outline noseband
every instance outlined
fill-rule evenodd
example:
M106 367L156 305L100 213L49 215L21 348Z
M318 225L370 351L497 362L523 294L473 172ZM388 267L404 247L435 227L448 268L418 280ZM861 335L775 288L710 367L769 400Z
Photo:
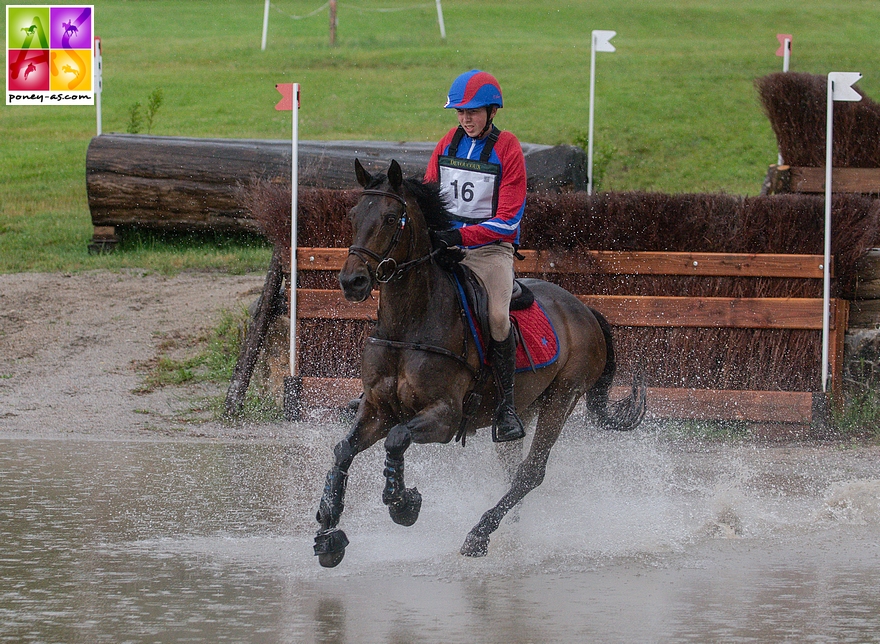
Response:
M401 203L403 208L398 218L397 225L389 245L384 252L380 255L367 248L356 246L350 246L348 254L353 255L362 261L366 266L372 281L383 284L388 282L400 276L412 267L430 259L434 253L430 253L424 257L398 265L397 261L390 256L394 251L407 224L407 206L405 201L401 196L389 191L373 189L365 189L362 195L372 195L391 198ZM372 269L367 257L377 262L376 270Z

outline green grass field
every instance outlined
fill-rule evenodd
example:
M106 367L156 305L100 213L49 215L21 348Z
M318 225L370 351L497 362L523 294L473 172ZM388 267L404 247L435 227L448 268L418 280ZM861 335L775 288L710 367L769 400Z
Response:
M442 106L450 82L458 73L476 67L492 71L502 83L506 104L497 122L525 142L553 144L583 140L588 126L590 30L614 29L616 52L597 54L595 148L609 159L602 189L757 194L768 164L776 160L775 140L752 84L756 78L781 69L781 59L775 56L777 32L794 34L791 70L820 74L835 71L862 71L861 88L872 97L880 96L880 72L876 65L880 7L876 0L776 0L755 0L555 1L447 0L443 4L447 40L441 41L434 2L427 0L351 0L340 2L337 45L329 47L327 9L298 20L321 6L321 0L274 0L266 52L260 50L263 4L260 0L94 0L96 33L102 38L104 58L103 131L126 132L131 106L161 87L165 98L152 126L152 134L209 137L289 139L289 113L275 111L277 82L301 83L300 137L306 139L436 140L455 120ZM94 107L3 107L0 117L0 272L76 270L133 266L165 271L186 269L265 270L269 252L258 241L223 238L164 239L147 235L127 241L119 253L90 257L85 250L92 231L85 190L84 166L87 146L97 127Z

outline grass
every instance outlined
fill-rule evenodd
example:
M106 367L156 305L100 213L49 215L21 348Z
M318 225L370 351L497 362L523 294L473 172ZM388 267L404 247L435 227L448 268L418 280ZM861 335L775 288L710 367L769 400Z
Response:
M247 310L242 308L235 311L222 311L218 323L203 335L192 338L165 338L159 345L160 352L156 358L137 365L142 375L142 382L134 393L149 393L163 387L203 383L225 386L229 384L240 351L249 318ZM277 407L272 396L260 395L264 392L251 391L246 397L239 416L252 421L276 421L282 418L283 410ZM205 415L216 420L224 417L225 389L223 394L202 397L193 401L190 408L183 413L182 422L204 420ZM140 413L152 413L142 409Z
M835 411L833 418L834 427L841 437L865 438L877 443L880 439L880 393L877 388L877 383L868 380L864 383L857 383L845 388L845 404L843 409Z
M160 354L153 360L139 365L144 375L142 385L138 388L137 393L148 393L163 386L205 382L226 382L230 380L237 359L248 318L248 312L243 308L238 311L222 311L217 324L204 335L194 338L166 338L159 344ZM184 357L178 357L182 352Z
M451 124L451 114L441 109L449 83L459 72L475 67L490 69L501 81L507 103L498 122L528 143L573 143L587 131L590 29L615 29L617 53L597 55L595 146L605 151L603 189L757 194L767 165L775 160L775 141L752 84L754 79L780 69L782 60L774 56L777 32L794 33L792 70L823 74L834 69L864 71L860 87L876 97L880 79L871 74L880 7L871 0L797 2L678 0L598 2L459 0L445 2L446 43L440 39L433 2L416 5L410 0L354 0L340 5L337 46L328 46L327 11L296 21L322 4L317 0L275 0L270 16L268 49L260 51L262 5L251 0L95 1L95 30L102 39L104 59L103 130L125 132L133 105L160 89L164 100L150 129L158 135L284 139L290 136L289 113L275 111L277 81L302 83L301 138L435 141ZM89 256L85 250L92 231L83 177L86 150L96 127L94 107L5 107L0 113L0 175L8 179L0 183L0 272L73 270L134 267L171 272L190 268L239 271L264 269L270 252L259 240L229 242L222 249L210 240L173 240L144 237L112 256ZM378 8L406 9L379 13Z

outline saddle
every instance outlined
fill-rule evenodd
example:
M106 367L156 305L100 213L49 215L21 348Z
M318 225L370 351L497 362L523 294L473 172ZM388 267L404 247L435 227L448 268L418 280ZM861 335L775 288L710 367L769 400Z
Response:
M515 280L510 305L510 317L516 340L516 371L536 370L554 363L559 357L559 340L551 321L530 289L521 280ZM487 363L487 343L484 338L490 338L488 318L488 298L485 290L474 273L466 266L457 264L451 274L456 285L464 314L475 341L482 365Z

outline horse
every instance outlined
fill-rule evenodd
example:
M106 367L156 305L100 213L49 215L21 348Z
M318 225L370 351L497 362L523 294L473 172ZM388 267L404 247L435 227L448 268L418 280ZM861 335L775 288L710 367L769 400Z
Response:
M354 238L338 278L345 298L353 302L365 301L377 286L379 291L378 322L362 350L361 364L363 390L350 432L334 448L334 463L327 475L316 518L320 526L313 547L322 567L335 567L342 559L349 541L339 524L343 510L348 470L355 456L383 438L386 452L382 498L394 522L408 527L416 523L423 502L417 489L404 486L404 454L411 443L448 443L491 425L497 393L479 357L475 339L466 326L456 285L438 257L442 250L433 248L428 231L447 229L450 225L439 185L403 177L399 164L393 159L386 174L371 175L355 159L356 178L364 192L349 213ZM584 395L587 408L603 428L623 431L635 429L645 414L645 385L635 375L630 396L610 404L609 391L617 368L611 329L603 316L560 287L544 280L523 280L550 318L558 336L559 354L554 363L515 375L516 406L527 427L537 418L530 449L518 467L509 467L510 489L469 532L460 551L465 556L478 557L487 555L489 539L507 513L544 479L548 457L577 401Z

